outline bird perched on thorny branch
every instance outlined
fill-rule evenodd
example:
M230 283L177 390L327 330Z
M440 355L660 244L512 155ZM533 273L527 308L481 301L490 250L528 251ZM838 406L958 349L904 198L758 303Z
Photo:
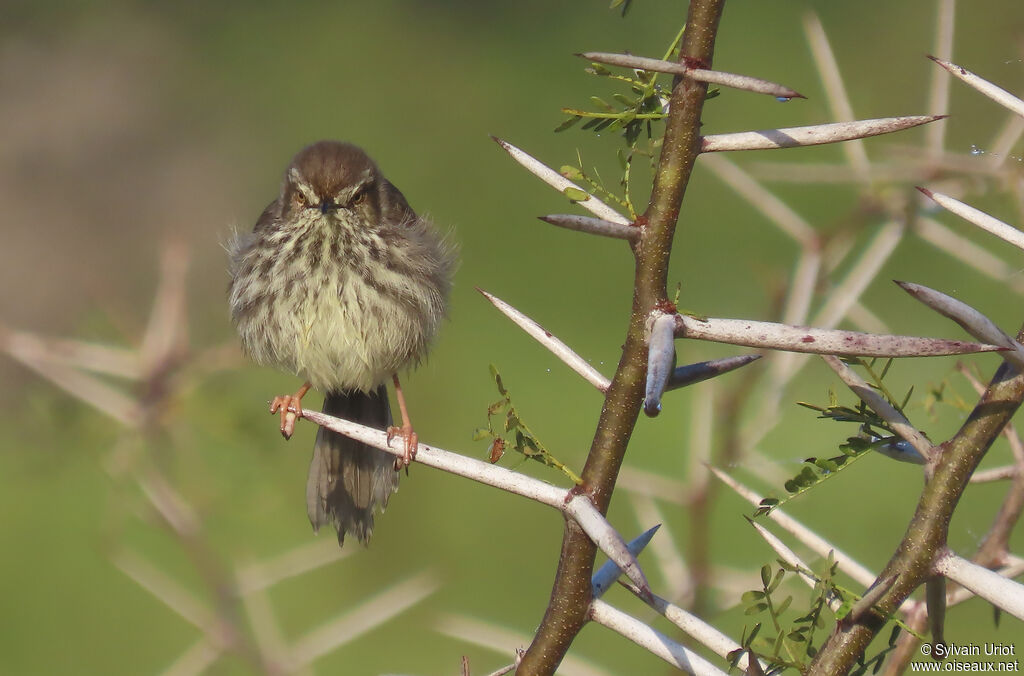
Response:
M386 179L366 152L351 144L322 140L299 151L284 173L279 196L263 211L252 233L235 235L229 246L231 280L229 290L230 311L245 350L256 362L294 373L307 381L294 395L274 397L269 410L280 415L282 435L291 437L296 419L302 415L301 399L311 387L325 392L323 412L404 436L405 455L400 459L321 427L318 431L307 483L307 510L314 530L327 523L334 524L341 544L347 531L365 545L372 532L375 505L383 509L398 486L398 470L409 465L418 443L409 419L397 373L421 361L442 322L456 262L455 249L429 220L415 214L399 190ZM393 427L385 382L393 378L403 426Z

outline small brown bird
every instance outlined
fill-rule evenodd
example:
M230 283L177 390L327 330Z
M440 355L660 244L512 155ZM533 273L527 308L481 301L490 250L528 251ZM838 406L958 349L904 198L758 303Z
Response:
M246 352L257 362L294 373L307 381L294 395L275 397L269 410L281 416L281 433L288 439L301 412L301 399L311 387L325 392L323 412L402 435L406 440L405 461L323 428L318 431L307 483L307 513L315 531L328 522L335 526L340 545L349 531L365 545L372 532L375 505L383 509L398 486L398 467L407 466L417 446L396 372L422 360L444 317L456 259L455 250L427 219L416 216L399 190L386 179L365 151L349 143L320 141L301 150L286 169L279 196L263 211L252 233L237 235L229 245L231 281L229 291L231 315ZM402 416L402 428L393 428L385 382L392 377Z

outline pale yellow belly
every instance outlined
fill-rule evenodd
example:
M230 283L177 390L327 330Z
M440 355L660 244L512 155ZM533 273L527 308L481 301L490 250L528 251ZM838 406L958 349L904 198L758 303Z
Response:
M360 278L354 276L332 294L322 287L316 291L309 288L302 290L310 296L300 302L284 305L284 315L270 318L282 326L280 341L273 351L279 356L280 364L310 382L318 390L360 389L367 391L387 381L391 375L404 367L414 365L424 353L433 333L433 327L422 325L409 305L385 298L367 286Z

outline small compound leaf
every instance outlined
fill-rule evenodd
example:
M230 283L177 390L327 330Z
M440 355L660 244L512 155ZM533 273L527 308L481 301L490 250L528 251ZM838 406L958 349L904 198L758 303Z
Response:
M582 202L590 199L590 195L586 192L580 189L573 187L568 187L563 190L563 192L570 201L575 202Z
M765 593L762 591L757 591L753 590L744 592L741 597L742 602L748 604L762 599L765 597Z
M563 165L560 169L559 173L566 178L573 180L583 180L584 176L581 170L571 165Z

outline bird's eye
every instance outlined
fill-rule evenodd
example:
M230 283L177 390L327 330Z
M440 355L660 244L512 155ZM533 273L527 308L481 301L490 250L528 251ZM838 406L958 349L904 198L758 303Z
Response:
M361 204L366 201L366 191L364 190L357 193L351 198L350 203L353 206Z
M294 203L295 201L296 206L300 207L305 207L307 204L307 200L304 194L300 192L296 192L293 197Z

